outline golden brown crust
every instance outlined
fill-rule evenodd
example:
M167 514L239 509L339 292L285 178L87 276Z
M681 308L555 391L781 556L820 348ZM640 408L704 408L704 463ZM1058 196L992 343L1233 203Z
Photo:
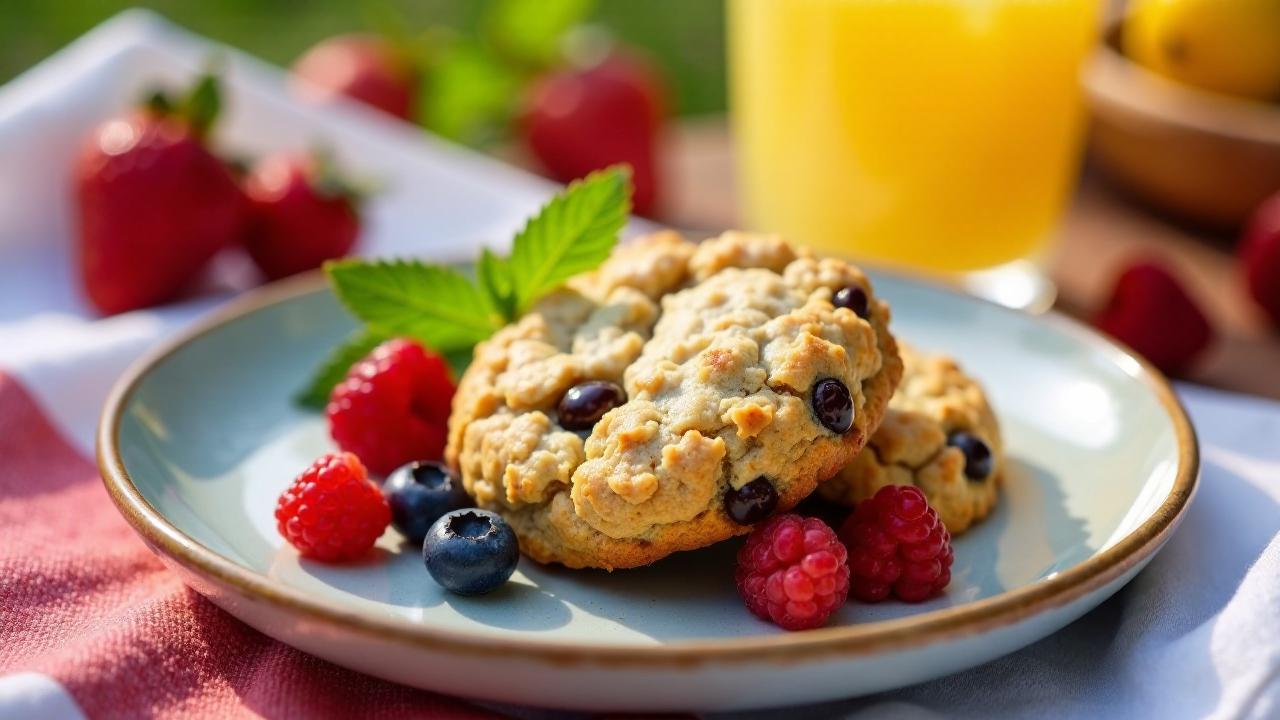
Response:
M778 511L789 509L852 459L878 425L902 371L884 302L874 298L864 274L841 260L816 259L774 237L732 233L696 246L668 231L625 245L597 271L572 279L565 290L541 301L535 309L479 346L454 400L447 457L478 504L502 513L513 524L525 553L537 561L613 569L647 564L673 552L701 547L751 530L731 520L723 509L724 493L764 475L779 493ZM585 438L556 424L556 404L570 386L588 380L608 380L624 386L629 401L606 414ZM854 428L840 436L819 425L809 407L812 384L828 376L846 383L854 402ZM870 322L830 303L834 291L851 284L862 286L870 298Z
M919 486L952 534L960 534L987 516L997 503L1004 461L999 425L980 385L947 356L922 355L902 345L903 380L890 403L888 413L863 452L818 489L822 496L848 506L867 498L888 484ZM994 459L993 471L988 477L975 481L964 476L964 456L958 448L947 446L947 437L956 430L975 434L991 448Z

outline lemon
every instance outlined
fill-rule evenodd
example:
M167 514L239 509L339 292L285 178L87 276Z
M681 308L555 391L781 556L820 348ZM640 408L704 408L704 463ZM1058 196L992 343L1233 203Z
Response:
M1123 30L1123 49L1130 57L1150 69L1171 79L1214 92L1259 99L1280 99L1280 0L1134 0Z

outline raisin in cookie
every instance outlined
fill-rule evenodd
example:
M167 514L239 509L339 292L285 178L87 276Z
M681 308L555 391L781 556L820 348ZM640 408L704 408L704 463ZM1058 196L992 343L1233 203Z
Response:
M902 371L894 340L888 331L889 311L858 268L836 259L817 259L775 237L730 233L698 245L664 231L621 246L600 269L574 278L520 319L477 347L454 400L446 456L479 506L500 512L515 529L524 552L537 561L611 569L644 565L677 551L698 548L749 531L753 523L796 504L854 457L878 426Z
M900 346L904 369L901 385L891 400L886 417L863 451L834 477L820 486L819 492L825 498L849 505L873 496L882 486L913 484L921 489L952 535L960 533L987 516L997 501L1002 461L1002 443L997 421L980 385L948 357L922 354L905 345Z

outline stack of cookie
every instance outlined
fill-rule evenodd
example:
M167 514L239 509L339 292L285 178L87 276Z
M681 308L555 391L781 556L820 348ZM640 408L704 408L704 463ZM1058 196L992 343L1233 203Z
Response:
M850 507L887 485L914 485L921 489L952 535L959 534L987 516L997 501L1003 446L997 422L980 385L947 356L923 355L905 345L899 347L905 371L883 421L864 450L832 478L818 486L821 496Z
M598 270L580 276L475 349L473 362L461 380L451 414L447 458L478 505L501 513L516 531L523 551L535 560L574 567L629 568L749 532L763 518L788 510L819 488L823 497L853 505L887 484L917 484L954 534L985 516L996 501L1001 447L996 421L978 385L950 361L900 348L889 330L889 309L858 268L839 259L818 258L775 237L730 232L697 245L665 231L621 246Z

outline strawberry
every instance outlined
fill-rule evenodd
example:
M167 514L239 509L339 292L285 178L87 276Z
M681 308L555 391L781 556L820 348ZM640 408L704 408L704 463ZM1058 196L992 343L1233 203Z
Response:
M615 52L594 66L555 71L538 79L527 96L520 114L519 123L524 142L550 175L564 183L615 163L628 163L631 167L634 187L633 204L639 214L652 215L660 199L656 149L664 122L665 105L662 87L656 70L639 56Z
M345 256L351 251L359 234L358 195L338 177L328 157L320 152L311 155L279 154L268 156L254 166L243 184L251 205L251 215L244 245L253 260L266 277L272 280L319 267L324 261Z
M1206 317L1180 284L1162 264L1153 260L1146 260L1129 265L1117 279L1110 301L1093 320L1097 327L1128 345L1166 373L1175 374L1184 373L1214 340L1214 332Z
M306 96L323 101L339 95L351 97L404 120L411 120L417 96L418 73L409 57L393 43L382 37L366 34L347 34L326 39L306 51L292 66L293 75L306 81L300 88Z
M1280 192L1258 206L1240 241L1239 254L1246 285L1251 296L1268 315L1275 326L1280 329Z
M87 297L100 311L111 315L172 300L198 275L217 252L237 240L245 215L245 202L232 173L204 144L219 106L216 78L202 77L185 98L176 103L162 93L155 93L144 107L125 117L110 120L93 131L76 161L73 173L79 225L79 264Z

